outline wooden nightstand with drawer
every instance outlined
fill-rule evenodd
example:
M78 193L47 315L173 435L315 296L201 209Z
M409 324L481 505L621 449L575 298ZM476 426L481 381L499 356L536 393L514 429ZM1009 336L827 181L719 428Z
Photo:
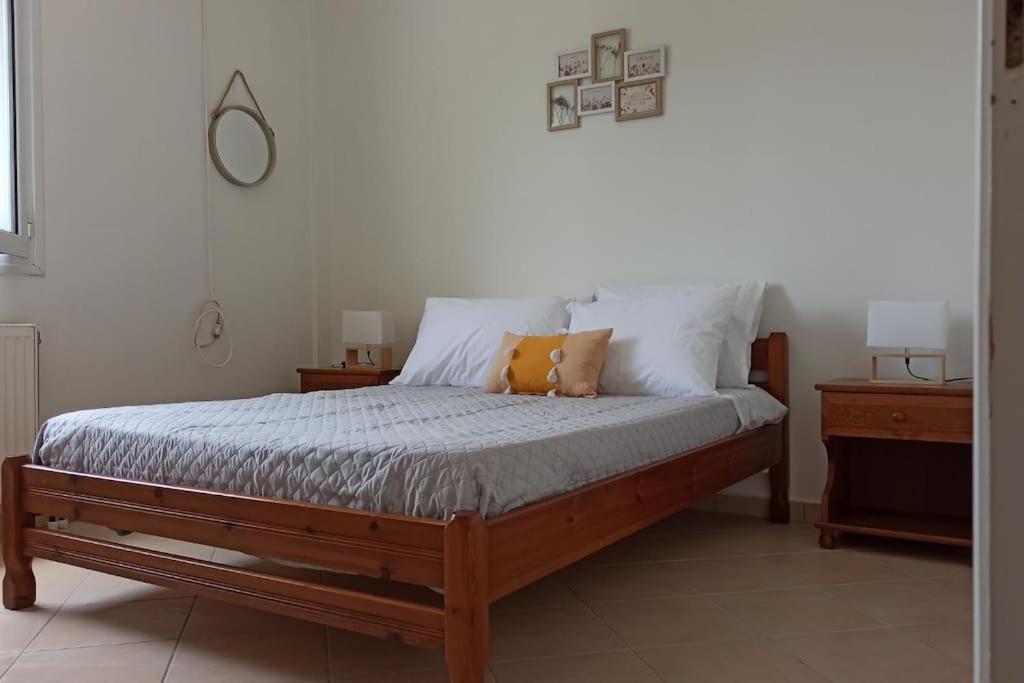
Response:
M300 391L304 393L325 390L340 390L385 385L400 374L401 370L392 368L382 368L375 366L357 366L344 368L327 367L321 368L302 368L296 369L300 376Z
M821 503L820 546L831 549L842 532L856 533L962 546L971 546L972 462L972 383L955 381L944 385L887 385L847 379L816 385L821 394L821 435L828 455L828 475Z

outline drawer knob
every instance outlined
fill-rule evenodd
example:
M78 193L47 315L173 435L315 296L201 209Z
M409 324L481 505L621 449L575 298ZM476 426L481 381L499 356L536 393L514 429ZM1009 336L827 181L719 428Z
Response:
M902 412L896 411L892 413L892 419L897 422L904 422L906 419L906 415Z

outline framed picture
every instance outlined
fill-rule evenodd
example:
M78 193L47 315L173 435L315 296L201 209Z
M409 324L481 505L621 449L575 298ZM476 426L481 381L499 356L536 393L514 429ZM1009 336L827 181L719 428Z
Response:
M624 55L625 82L666 76L665 46L626 51Z
M623 59L626 48L626 28L594 34L591 37L591 51L592 79L594 83L615 81L623 78Z
M622 121L663 115L663 78L658 78L626 82L616 83L617 97L615 120Z
M550 82L547 86L547 105L548 131L554 131L578 128L580 123L577 111L577 90L578 80L574 78Z
M587 47L578 49L562 52L557 55L557 71L559 79L580 78L589 78L591 75L591 66L590 51Z
M578 87L578 94L577 99L579 116L609 113L613 113L615 109L616 88L614 83L591 84Z

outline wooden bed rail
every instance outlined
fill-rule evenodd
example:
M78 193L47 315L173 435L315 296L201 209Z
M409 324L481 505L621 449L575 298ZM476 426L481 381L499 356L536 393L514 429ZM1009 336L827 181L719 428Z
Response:
M767 427L707 445L689 452L506 514L489 520L490 534L491 596L492 601L562 568L677 512L696 504L712 491L719 491L775 464L781 460L781 424Z
M70 534L33 528L24 530L25 553L29 556L48 559L169 588L186 591L250 607L256 607L283 615L425 647L440 647L444 641L444 610L437 607L362 593L164 553Z
M442 521L363 512L349 509L150 484L61 471L24 463L20 468L20 506L25 513L52 516L225 548L253 555L263 555L376 577L436 587L443 586L443 550L445 525Z
M2 470L5 571L2 597L6 609L21 610L35 603L35 579L31 569L32 558L42 558L193 593L421 647L443 647L453 683L482 683L489 653L488 526L478 513L456 515L447 522L187 489L57 471L28 464L28 456L4 459ZM61 532L33 528L35 514L48 515L238 550L246 553L300 561L374 577L445 588L444 608L269 574Z

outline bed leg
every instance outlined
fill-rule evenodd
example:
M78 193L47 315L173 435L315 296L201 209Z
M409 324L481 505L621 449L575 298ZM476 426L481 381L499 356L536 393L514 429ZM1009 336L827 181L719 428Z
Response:
M769 468L769 475L771 494L769 512L770 522L784 524L790 522L789 477L789 456L788 417L782 426L782 456L779 462Z
M770 521L776 523L788 523L790 519L789 480L789 416L783 419L781 427L781 452L779 460L769 468L769 474L771 493L769 512ZM767 390L779 401L789 407L788 338L785 333L772 332L768 338L768 373Z
M790 522L790 505L788 493L788 482L789 476L788 463L783 462L769 468L769 474L771 489L771 496L769 512L770 522L784 524Z
M482 517L476 513L457 513L447 524L444 535L445 641L445 658L451 683L483 683L489 658L489 630L488 613L489 603L487 527Z
M5 571L3 582L3 602L5 609L18 610L32 606L36 599L36 582L31 566L32 558L24 555L24 544L23 529L33 526L33 516L24 511L22 505L22 487L21 466L28 463L27 456L7 457L2 464L2 486L3 538L2 546Z

